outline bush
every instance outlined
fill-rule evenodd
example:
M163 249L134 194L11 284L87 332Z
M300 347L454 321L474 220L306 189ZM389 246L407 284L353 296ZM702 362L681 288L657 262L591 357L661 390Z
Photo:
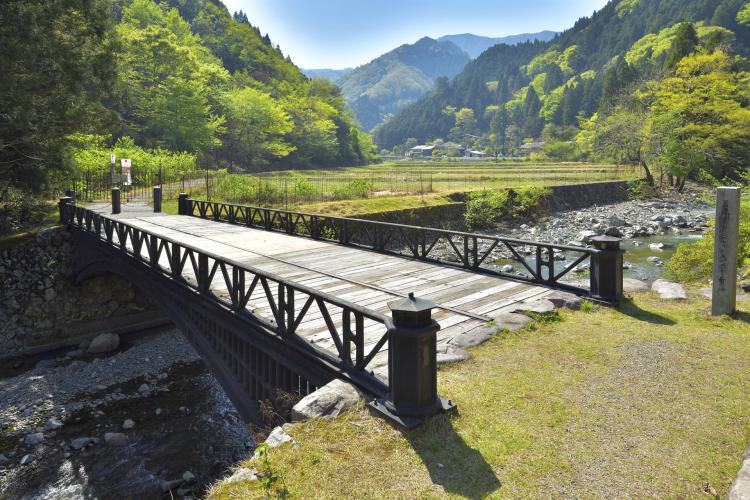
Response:
M256 178L250 175L244 174L227 174L221 178L214 188L213 196L217 199L225 200L229 200L240 203L248 203L256 199L258 188L258 182Z
M359 179L351 181L347 184L336 187L333 191L335 199L340 200L350 199L367 198L374 190L374 186L372 182L368 180Z
M542 187L533 187L517 188L513 190L515 194L514 203L520 214L530 214L546 206L546 198L551 195L551 189Z
M49 203L43 199L30 196L27 192L9 188L4 198L0 204L0 235L8 234L32 226L42 224L53 207Z
M466 203L466 210L464 216L465 222L468 229L472 230L490 227L496 219L508 212L509 198L509 193L505 190L483 190L470 193Z
M678 247L675 254L666 266L666 274L669 278L684 282L694 282L708 279L712 276L713 268L714 230L707 231L703 238L694 244L683 244ZM746 201L741 204L738 258L738 268L743 269L750 265L750 201Z

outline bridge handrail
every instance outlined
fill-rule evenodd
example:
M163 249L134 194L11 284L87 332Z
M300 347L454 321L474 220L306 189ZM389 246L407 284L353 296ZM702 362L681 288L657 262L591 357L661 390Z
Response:
M310 344L319 355L345 369L355 369L367 373L365 369L374 356L382 349L388 338L387 330L367 354L364 349L364 318L386 325L390 317L352 302L334 296L246 264L241 263L166 236L156 234L116 219L70 203L60 204L60 217L63 224L83 231L147 264L156 271L169 276L203 295L207 295L238 313L245 314L281 336L293 335L312 304L316 303L337 349L339 357L335 358L327 351ZM259 283L274 317L274 323L248 310L246 306ZM230 295L229 301L211 292L211 284L219 270ZM340 308L342 316L342 331L340 335L326 304ZM189 262L197 279L195 284L191 283L182 275L182 271ZM295 291L308 296L302 308L297 313L294 302ZM269 280L278 286L278 294L273 294L268 284ZM163 254L167 257L168 268L163 267L159 261ZM246 284L246 273L252 274L252 282L248 288ZM351 345L355 348L355 359L352 359ZM146 244L146 256L141 252ZM381 381L372 377L371 383ZM129 238L132 250L127 248ZM209 265L209 260L213 260L213 265ZM117 242L113 237L116 233Z
M606 258L614 252L620 252L618 243L614 249L605 243L599 248L557 244L551 243L386 222L309 213L187 198L183 196L179 209L181 214L195 216L297 235L354 246L373 249L377 251L411 257L416 259L454 265L448 261L429 255L441 239L445 241L458 259L462 267L508 278L536 283L594 296L602 287L601 278L622 282L622 269L613 269L619 276L602 276L598 273L591 272L589 289L558 281L589 258L591 268L599 258ZM492 252L502 245L509 251L512 260L521 264L531 277L507 273L483 265ZM555 272L556 252L573 252L581 254L559 272ZM386 248L396 236L402 239L409 248L406 254ZM533 247L536 259L534 268L528 264L517 247ZM600 300L615 302L619 297L595 296ZM485 244L487 248L480 251L479 243ZM351 241L355 237L360 241ZM463 240L457 242L453 238Z

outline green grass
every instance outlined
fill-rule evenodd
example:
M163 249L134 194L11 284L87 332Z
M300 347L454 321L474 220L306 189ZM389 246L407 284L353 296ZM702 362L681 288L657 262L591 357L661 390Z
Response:
M423 427L411 432L400 433L360 408L335 419L316 420L292 425L288 432L300 445L296 449L286 445L269 453L267 464L250 461L245 466L271 470L280 477L273 487L295 498L383 498L490 497L505 498L552 497L646 497L669 498L702 497L708 484L725 497L740 465L740 457L750 441L750 336L748 302L736 318L710 318L708 301L692 294L689 302L663 302L650 293L640 294L616 310L588 304L581 312L561 312L561 321L537 325L514 334L502 334L472 351L472 360L439 369L439 393L458 403L458 413L431 418ZM215 499L262 497L264 493L255 482L218 482L208 496Z

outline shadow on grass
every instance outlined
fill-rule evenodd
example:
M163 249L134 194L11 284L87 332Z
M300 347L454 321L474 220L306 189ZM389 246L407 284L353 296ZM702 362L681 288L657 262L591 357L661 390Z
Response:
M442 486L448 494L471 498L479 498L484 497L501 487L501 482L479 451L470 447L454 429L449 415L443 414L431 418L419 429L406 433L406 437L427 468L433 483Z
M659 325L673 325L677 323L671 319L654 312L642 309L631 300L628 299L621 302L618 308L618 311L637 320Z
M749 312L741 311L734 311L736 312L732 313L731 318L740 321L747 323L750 323L750 314Z

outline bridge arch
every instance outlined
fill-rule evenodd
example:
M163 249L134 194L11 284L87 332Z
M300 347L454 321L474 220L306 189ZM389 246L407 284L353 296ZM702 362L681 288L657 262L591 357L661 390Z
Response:
M279 391L305 396L335 378L337 373L284 342L274 333L237 315L227 314L227 310L215 301L205 299L196 293L186 294L184 287L106 245L92 245L90 235L73 230L74 255L73 280L77 284L103 274L115 274L131 282L171 320L201 357L210 371L216 378L238 411L246 421L261 423L258 401L271 398Z

